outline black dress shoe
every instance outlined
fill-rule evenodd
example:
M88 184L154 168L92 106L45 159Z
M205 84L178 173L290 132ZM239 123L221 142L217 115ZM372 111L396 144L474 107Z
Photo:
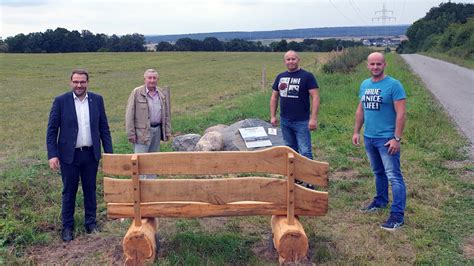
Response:
M62 236L62 240L66 242L68 242L74 239L73 233L73 229L71 228L63 228L61 235Z
M92 225L85 226L86 233L88 234L95 233L99 232L99 230L96 224L90 224Z

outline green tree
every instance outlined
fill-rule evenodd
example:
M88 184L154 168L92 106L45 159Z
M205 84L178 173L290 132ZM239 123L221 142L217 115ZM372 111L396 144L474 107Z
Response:
M203 40L203 47L204 51L222 51L224 50L224 46L221 41L214 37L208 37Z
M119 51L124 52L141 52L145 51L145 46L144 48L145 43L145 39L143 35L135 33L136 34L128 34L120 37L119 44L118 43L119 49Z
M174 51L174 49L175 49L173 45L168 42L163 41L161 42L157 45L156 46L156 51Z
M407 36L409 41L403 44L399 50L401 52L413 52L425 50L432 46L435 37L428 37L432 35L440 35L444 33L451 24L465 24L469 18L474 16L474 4L453 3L449 2L447 3L442 3L437 7L431 8L424 18L420 19L407 29ZM439 45L444 49L450 46L452 36L447 35L439 39L443 43Z
M287 41L283 39L279 42L274 42L270 43L270 48L271 46L272 51L277 52L283 52L288 51L288 45Z

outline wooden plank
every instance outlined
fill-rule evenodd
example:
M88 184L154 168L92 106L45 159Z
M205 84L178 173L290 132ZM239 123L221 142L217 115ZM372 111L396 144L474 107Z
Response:
M206 152L163 152L140 154L139 160L140 170L140 174L179 175L211 175L241 173L265 173L286 175L286 154L291 151L295 156L295 174L297 179L318 186L327 187L328 181L327 174L329 170L329 163L314 161L302 156L286 146L279 146L263 150L257 151L228 151ZM104 174L121 175L129 175L131 167L131 154L104 154L103 159L102 167Z
M169 179L147 180L140 180L141 196L141 202L191 201L215 204L224 204L239 201L265 201L285 204L286 179L269 178L259 177L246 177L242 178L208 179ZM125 203L133 202L133 185L131 180L121 179L106 178L104 180L104 197L106 202Z
M323 187L328 187L328 181L329 163L311 160L305 157L300 155L301 154L294 153L295 157L295 179L318 186Z
M284 164L286 154L281 153L282 149L286 150L286 147L276 147L265 150L244 152L240 151L197 152L165 152L141 154L139 159L141 174L148 174L175 175L196 175L236 173L248 172L271 173L285 175L286 169ZM104 154L103 163L103 171L105 174L128 175L131 167L130 162L130 154Z
M310 160L298 154L288 147L284 146L280 146L258 151L229 151L207 152L164 152L140 154L139 158L140 170L140 174L179 175L207 175L222 174L245 173L265 173L287 175L286 163L287 153L292 152L295 157L295 177L300 180L319 186L326 187L328 182L327 175L329 168L327 163ZM104 154L103 159L103 174L120 175L129 175L131 167L131 154Z
M287 164L287 179L288 177L286 196L287 194L287 216L288 224L293 225L294 225L295 221L294 213L295 205L295 196L294 189L295 185L294 168L294 161L295 157L294 157L293 153L288 153Z
M154 203L141 203L141 213L142 217L174 217L176 218L183 217L187 218L200 217L242 216L263 215L286 215L287 209L285 205L271 203L253 202L239 202L220 205L215 205L206 203L190 202L158 202ZM107 203L107 213L109 218L125 218L134 216L133 204L129 203ZM324 200L321 196L319 203L325 202L326 204L320 204L305 208L295 207L295 215L306 216L322 216L327 213L327 193Z
M166 202L173 201L200 202L214 204L216 205L242 201L253 201L270 202L286 206L287 202L286 194L287 188L287 182L285 179L254 177L247 177L243 178L209 179L169 179L147 180L140 180L141 194L141 202ZM132 180L126 179L117 179L104 177L104 198L107 203L133 203L133 187ZM327 204L327 193L308 189L297 185L294 186L295 196L295 206L300 206L300 208L310 208L315 204ZM322 202L318 201L322 198Z
M105 202L133 202L134 193L133 186L133 181L130 179L120 179L104 177L103 179L104 185L104 198Z
M141 202L140 197L141 191L140 193L139 168L139 163L137 154L133 154L131 158L131 163L132 167L131 169L132 179L133 191L134 213L134 223L137 227L141 226L141 221L140 204Z

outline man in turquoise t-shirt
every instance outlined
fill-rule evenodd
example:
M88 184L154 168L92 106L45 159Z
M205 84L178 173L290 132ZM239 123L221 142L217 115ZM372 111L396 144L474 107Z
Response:
M382 224L382 228L388 230L394 230L404 224L404 212L406 205L406 189L403 176L400 167L400 143L404 128L406 117L406 95L403 87L399 81L384 74L386 63L383 54L376 52L368 55L368 68L371 73L371 78L363 81L360 87L359 95L360 101L356 113L356 118L352 140L354 145L359 146L360 142L359 132L364 124L364 145L375 177L376 189L376 195L371 203L362 209L363 212L372 212L386 207L389 201L388 192L388 184L391 183L393 199L390 216L386 222Z

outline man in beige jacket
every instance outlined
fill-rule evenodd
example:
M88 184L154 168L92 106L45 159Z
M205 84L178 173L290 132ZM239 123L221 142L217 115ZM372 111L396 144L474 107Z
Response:
M158 72L153 69L147 69L144 74L144 85L135 88L130 94L127 105L125 122L128 139L134 146L134 152L139 153L158 152L160 149L160 140L166 141L170 138L171 134L170 111L168 99L166 92L157 86L159 78ZM148 176L148 178L153 178L153 176Z

